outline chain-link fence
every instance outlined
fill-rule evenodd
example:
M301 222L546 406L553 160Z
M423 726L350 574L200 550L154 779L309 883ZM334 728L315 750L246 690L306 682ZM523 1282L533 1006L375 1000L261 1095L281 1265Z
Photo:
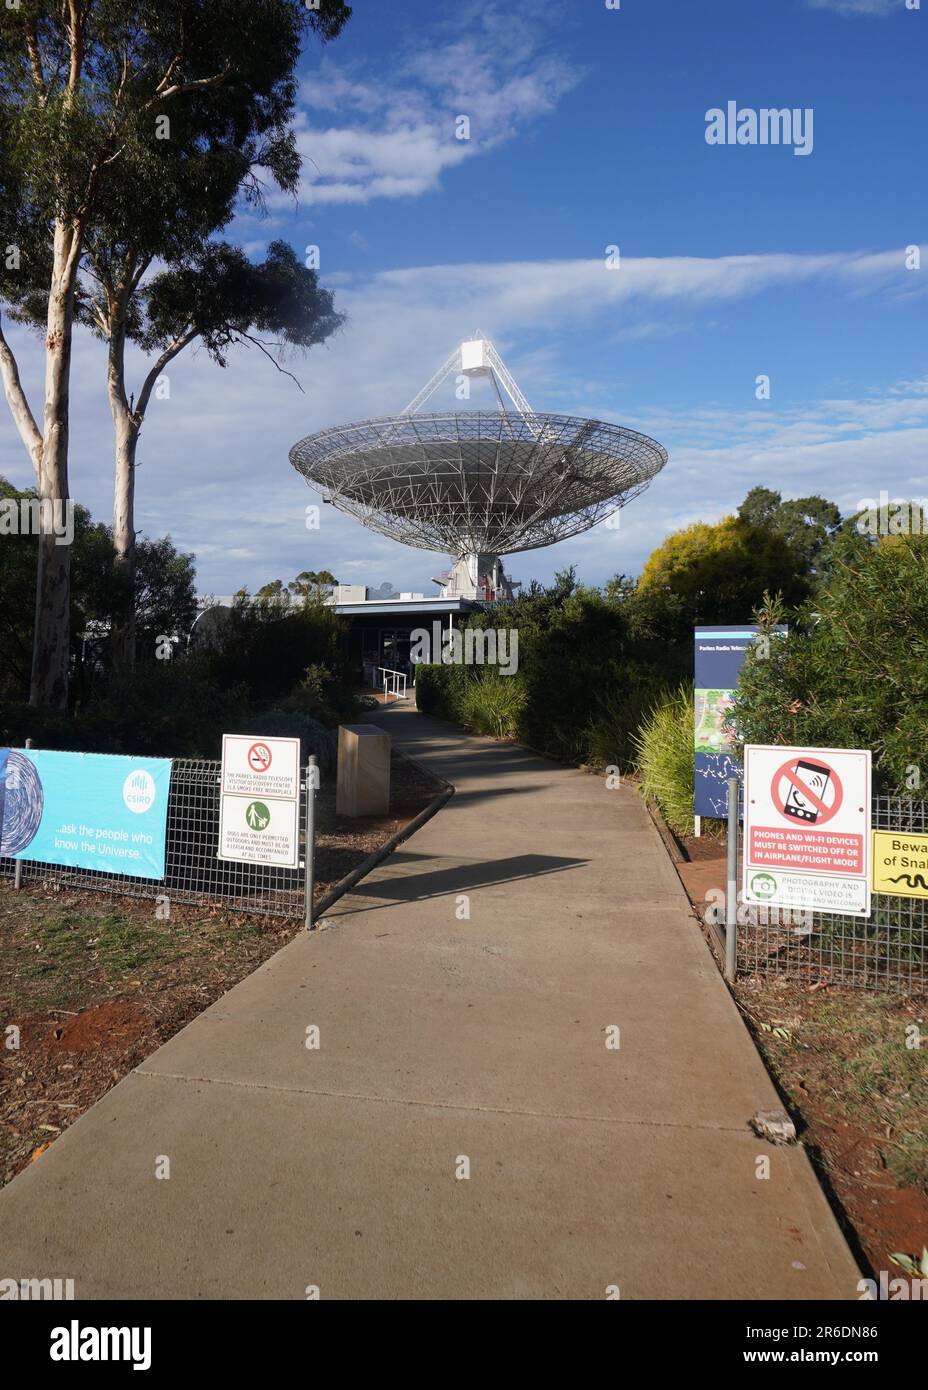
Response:
M307 801L306 788L308 769L302 771L299 810L300 869L218 860L221 762L217 761L181 759L172 762L166 836L165 876L162 881L33 861L0 858L0 874L15 876L16 864L20 863L22 880L70 888L82 888L144 898L166 897L171 903L216 904L234 910L292 918L304 917L306 873L303 864L306 842Z
M928 899L873 894L870 918L741 904L738 909L737 964L739 971L781 974L806 982L826 981L863 988L898 990L919 994L928 991ZM873 828L903 835L907 832L920 837L928 833L928 802L895 796L882 796L873 798Z

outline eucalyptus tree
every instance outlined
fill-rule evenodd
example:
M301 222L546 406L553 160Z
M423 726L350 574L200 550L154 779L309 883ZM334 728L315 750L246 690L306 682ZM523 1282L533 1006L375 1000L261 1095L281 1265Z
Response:
M135 654L134 604L136 539L134 513L137 444L152 395L170 364L190 345L199 341L215 363L224 367L229 349L236 344L250 345L271 358L282 371L277 349L306 349L325 340L341 322L330 293L319 286L315 270L306 267L286 242L273 241L261 263L252 263L241 249L223 242L207 241L191 254L187 254L124 297L120 287L126 283L125 260L115 281L110 264L93 256L100 287L89 306L108 345L108 390L115 431L115 475L113 537L119 591L111 643L114 664L124 672L133 666ZM126 346L128 339L150 353L138 393L129 393L126 378Z
M68 456L73 325L86 311L104 329L84 277L94 277L115 325L122 318L128 336L136 320L133 301L153 260L194 254L202 240L230 219L239 193L259 199L262 168L283 188L294 189L300 168L292 125L299 49L307 31L331 39L351 13L342 0L194 0L7 0L0 9L0 296L15 317L44 325L44 387L41 410L34 408L15 354L0 328L0 372L15 425L33 464L39 498L62 506L69 500ZM44 512L39 547L30 699L40 705L63 707L68 688L70 554ZM99 271L118 268L109 285Z
M300 600L305 607L314 602L321 605L325 593L330 592L338 583L336 577L328 570L320 571L302 571L287 586L288 591Z

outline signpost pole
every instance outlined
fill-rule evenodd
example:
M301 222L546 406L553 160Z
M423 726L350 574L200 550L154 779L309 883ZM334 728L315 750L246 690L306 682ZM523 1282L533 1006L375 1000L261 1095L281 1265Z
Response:
M735 982L737 959L737 898L739 820L738 815L740 786L738 778L730 778L727 783L728 795L727 878L725 953L725 978L730 983Z
M14 871L14 890L20 890L22 882L22 860L18 857L15 862ZM32 746L32 742L31 738L26 738L24 747L29 750Z
M313 922L315 819L314 815L315 785L317 762L316 756L312 755L309 760L306 770L306 817L304 858L305 880L305 926L307 930L311 929Z

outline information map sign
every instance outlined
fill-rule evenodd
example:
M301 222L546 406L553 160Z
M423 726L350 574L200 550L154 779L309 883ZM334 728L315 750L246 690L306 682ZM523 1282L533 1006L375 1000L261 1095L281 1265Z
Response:
M745 745L744 842L743 898L745 902L870 917L871 826L871 752L857 750Z
M743 663L750 648L756 644L759 630L757 625L745 623L695 628L694 669L695 690L694 767L694 816L724 818L727 813L727 779L741 776L741 767L731 752L735 734L725 726L725 719L734 706L735 691ZM777 634L786 634L786 625L777 625L772 631Z
M220 860L294 868L298 867L299 796L300 792L299 769L300 739L225 734L222 746L219 846L217 856Z

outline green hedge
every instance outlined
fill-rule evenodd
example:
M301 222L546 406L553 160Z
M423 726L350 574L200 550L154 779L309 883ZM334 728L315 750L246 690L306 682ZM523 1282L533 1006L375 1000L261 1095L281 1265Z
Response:
M191 664L180 662L141 670L134 684L73 716L38 710L25 703L0 702L0 746L23 746L28 737L37 748L174 757L219 759L223 732L235 732L300 737L303 762L314 753L325 771L334 769L337 735L305 711L251 703L246 688L219 689Z
M561 577L550 590L538 590L472 618L469 626L507 629L518 633L518 671L505 677L493 668L435 664L417 666L416 685L418 708L423 712L458 723L478 733L514 738L564 761L632 769L635 759L634 737L645 716L663 694L687 675L692 663L692 643L681 644L634 629L626 605L590 588L575 587L569 575Z
M417 707L421 713L455 722L461 722L459 701L462 689L467 677L467 669L462 666L446 665L435 663L422 663L415 667L415 686Z
M633 769L637 763L637 737L650 712L668 696L683 673L683 664L676 650L663 650L663 665L655 658L650 662L640 659L610 664L602 685L596 692L595 706L583 738L583 761L596 768L616 766L623 770Z

